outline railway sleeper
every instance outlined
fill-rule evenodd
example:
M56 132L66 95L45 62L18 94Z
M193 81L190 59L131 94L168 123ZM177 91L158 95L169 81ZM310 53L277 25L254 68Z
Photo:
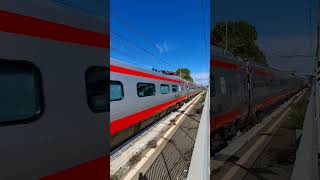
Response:
M210 152L213 157L215 153L228 146L228 141L231 141L238 133L238 127L235 125L237 124L231 124L225 128L220 128L220 129L216 131L211 133L210 144Z

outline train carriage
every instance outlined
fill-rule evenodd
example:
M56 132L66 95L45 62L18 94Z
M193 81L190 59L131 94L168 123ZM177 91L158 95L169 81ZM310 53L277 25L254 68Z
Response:
M287 99L301 87L295 83L297 79L293 74L289 72L281 71L251 62L251 66L253 67L251 72L253 81L252 85L253 93L253 108L252 112L255 113L259 120L266 112L267 112L275 106Z
M237 131L246 129L251 125L257 123L268 112L273 108L287 99L300 90L303 86L303 82L291 72L281 71L250 61L245 61L236 58L230 53L224 50L211 45L210 71L211 99L211 106L210 110L211 116L211 149L215 152L224 145L225 145L227 140L236 135Z
M117 59L111 58L110 75L110 92L111 122L110 126L111 146L113 149L128 139L158 120L170 111L179 107L186 101L200 92L200 88L194 84L186 81L177 76L172 75L168 75L129 64Z
M210 83L212 87L211 102L211 131L214 131L226 126L233 126L232 129L235 132L240 124L245 124L244 120L247 118L249 110L249 96L248 87L247 80L248 82L247 70L244 62L240 61L236 59L231 55L226 55L218 49L212 50L214 53L211 54L210 69ZM223 132L223 134L231 134L228 132Z
M271 81L273 77L273 75L271 71L268 67L254 63L250 62L250 68L251 72L250 73L252 77L252 82L251 86L253 98L252 103L252 113L255 113L258 117L258 118L262 115L261 113L263 112L264 108L268 107L268 99L274 94L274 90L277 94L278 90L271 86Z
M0 149L0 179L78 179L82 178L89 179L105 179L108 166L107 124L108 104L105 100L107 96L106 86L108 78L108 70L106 66L106 59L108 55L107 49L109 45L106 17L97 16L84 11L78 8L67 6L56 1L36 0L29 1L11 0L2 0L0 4L0 41L1 45L0 58L0 108L0 139L2 145Z

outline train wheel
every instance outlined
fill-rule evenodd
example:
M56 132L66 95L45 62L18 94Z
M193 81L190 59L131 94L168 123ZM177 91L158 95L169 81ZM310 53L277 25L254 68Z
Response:
M257 124L261 122L264 117L264 113L261 111L257 111L259 112L256 112L255 116L256 116L255 120L255 124Z
M215 155L215 153L219 152L222 149L228 145L227 141L225 140L224 135L223 135L220 133L216 133L212 135L211 134L210 145L210 154L213 158Z
M238 129L235 124L233 124L229 126L226 130L224 134L225 138L226 136L225 140L227 141L231 140L236 136Z
M234 123L230 128L232 134L232 138L233 138L237 135L238 129L236 125Z

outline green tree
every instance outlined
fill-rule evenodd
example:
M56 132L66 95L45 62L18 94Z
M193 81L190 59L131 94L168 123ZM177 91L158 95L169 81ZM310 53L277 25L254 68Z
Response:
M193 79L190 74L190 70L187 68L178 68L176 71L177 74L184 79L189 81L192 82L193 82Z
M257 32L255 27L244 21L230 21L226 22L218 22L215 27L211 31L211 44L226 49L226 39L227 41L227 50L231 52L235 56L244 59L252 60L253 61L264 64L267 64L266 58L264 54L255 43L257 39ZM227 40L226 37L226 28L227 30ZM227 28L225 27L227 23Z

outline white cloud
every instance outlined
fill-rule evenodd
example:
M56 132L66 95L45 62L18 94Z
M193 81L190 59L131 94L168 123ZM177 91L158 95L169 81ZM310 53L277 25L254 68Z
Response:
M167 43L167 42L166 40L163 44L164 51L167 52L169 51Z
M165 53L166 53L170 50L169 49L167 41L163 41L163 42L155 44L155 45L158 50L160 54Z
M196 73L191 73L191 77L192 77L195 83L207 85L209 81L209 72L200 72Z
M160 53L161 54L163 52L163 48L158 44L154 45L156 46Z

